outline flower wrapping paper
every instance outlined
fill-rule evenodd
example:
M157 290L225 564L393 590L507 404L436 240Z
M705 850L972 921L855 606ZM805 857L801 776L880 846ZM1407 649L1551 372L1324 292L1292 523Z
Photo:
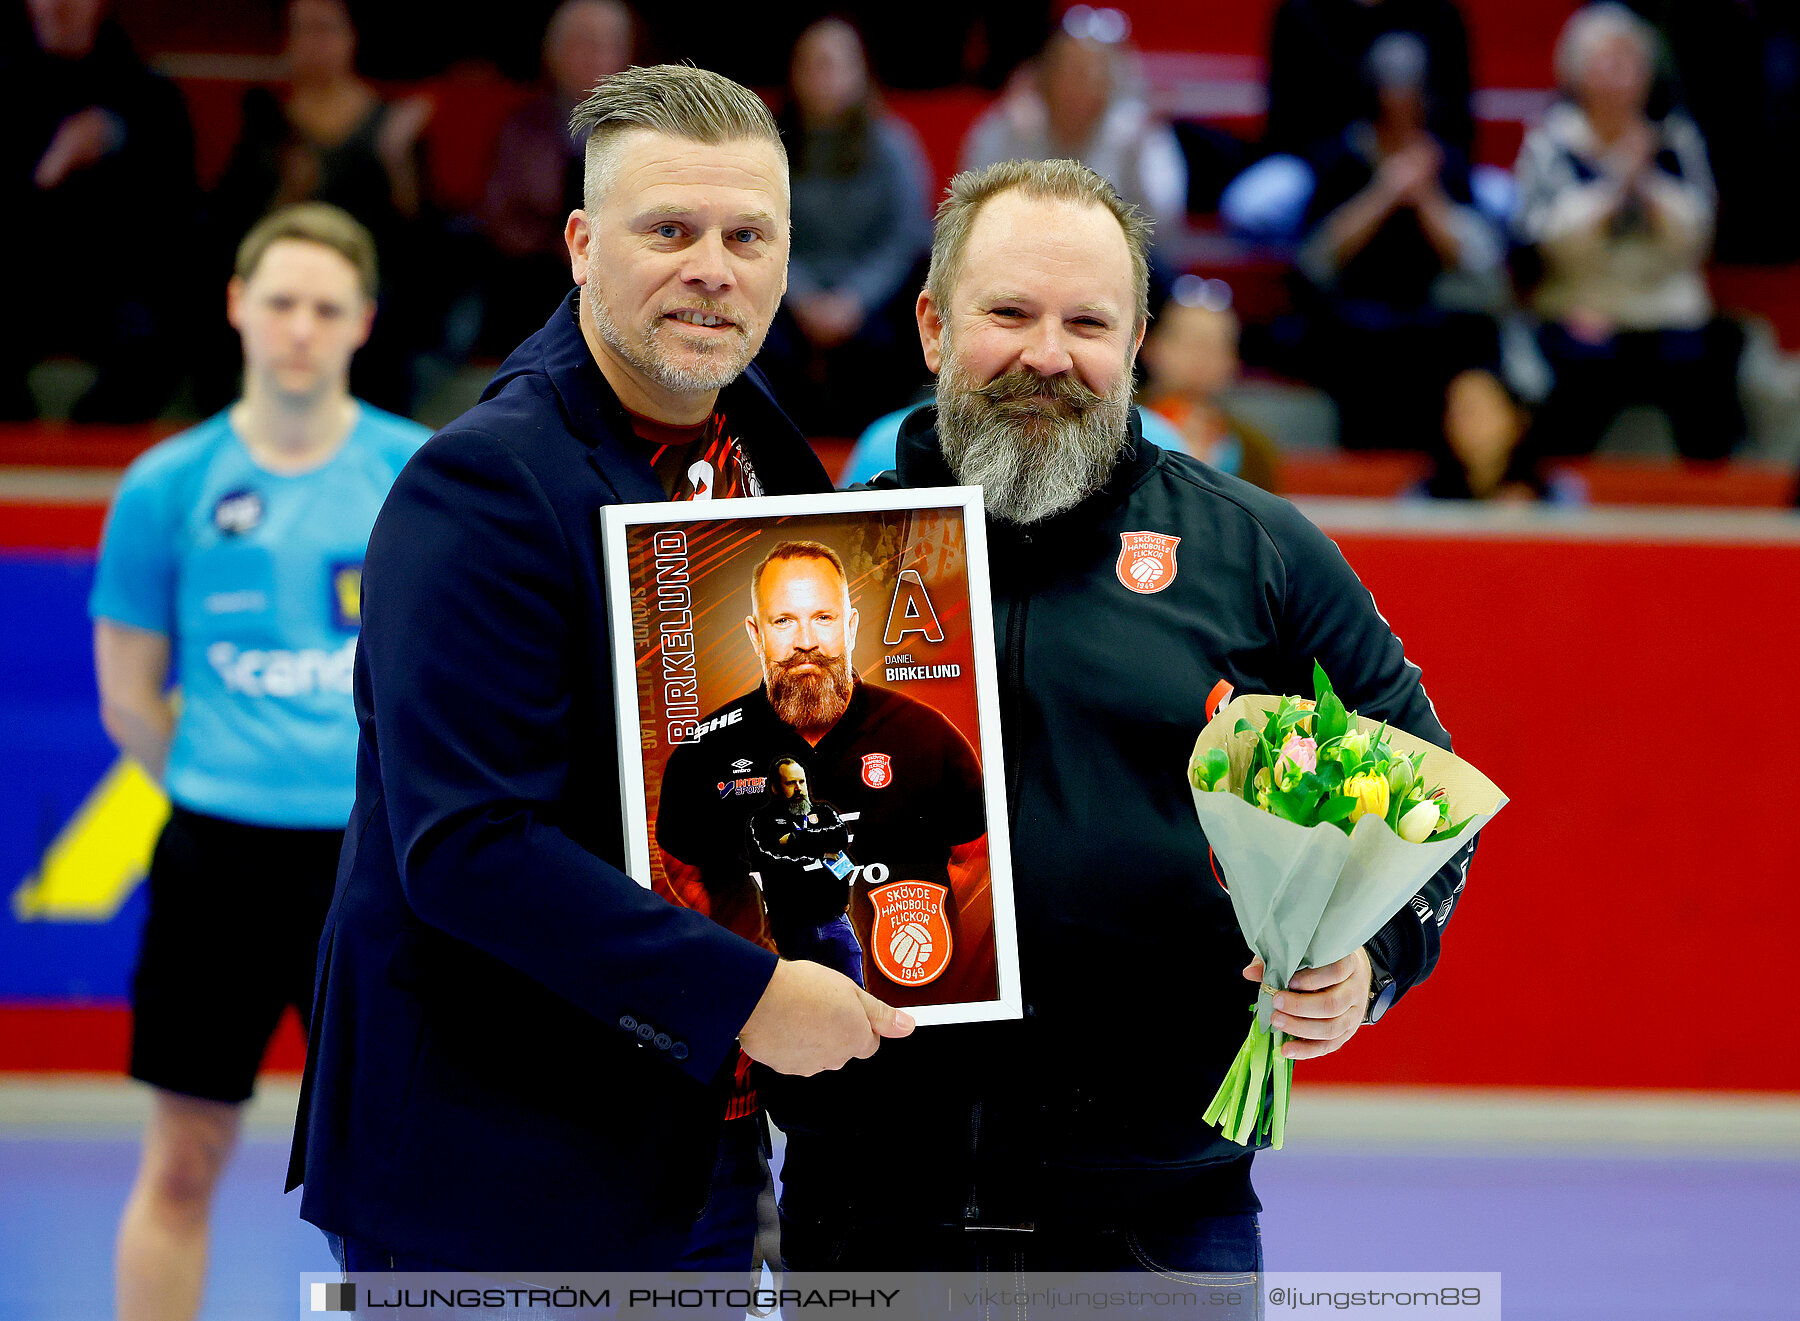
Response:
M1301 826L1256 807L1240 796L1256 736L1234 731L1240 719L1260 728L1282 699L1278 696L1255 694L1237 697L1219 711L1199 734L1192 757L1196 760L1212 747L1224 748L1231 760L1230 791L1192 790L1197 816L1227 885L1234 912L1248 945L1265 963L1265 978L1255 1006L1258 1025L1268 1031L1273 990L1286 987L1298 969L1332 964L1365 943L1508 802L1505 794L1474 766L1435 745L1388 725L1385 737L1396 752L1425 754L1420 773L1425 783L1443 788L1451 822L1470 820L1453 838L1407 844L1374 814L1363 816L1347 835L1335 825ZM1378 732L1382 723L1353 715L1350 728Z

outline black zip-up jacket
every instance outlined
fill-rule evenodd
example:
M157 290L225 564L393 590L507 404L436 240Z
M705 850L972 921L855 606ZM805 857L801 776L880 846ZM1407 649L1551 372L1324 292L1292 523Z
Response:
M1334 544L1287 502L1188 458L1145 444L1133 409L1130 448L1106 486L1067 513L1026 528L990 521L989 542L1025 1018L1021 1021L925 1029L837 1072L779 1089L771 1110L790 1132L784 1191L791 1214L974 1222L1141 1221L1171 1207L1186 1215L1254 1210L1246 1153L1201 1118L1248 1028L1255 988L1240 974L1249 957L1226 894L1214 879L1184 773L1210 694L1221 679L1241 693L1310 694L1316 657L1348 707L1448 748L1449 741L1403 648ZM1468 862L1465 849L1369 942L1403 995L1430 973ZM875 485L925 488L954 482L938 448L933 408L911 413L899 435L898 468ZM1126 539L1135 532L1175 538L1173 561L1134 579ZM907 1161L901 1178L877 1176L888 1158Z

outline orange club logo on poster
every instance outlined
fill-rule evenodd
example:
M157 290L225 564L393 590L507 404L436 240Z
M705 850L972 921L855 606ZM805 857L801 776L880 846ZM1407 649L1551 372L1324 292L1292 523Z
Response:
M879 971L898 986L921 987L937 979L949 967L953 945L946 909L949 892L945 885L930 882L907 880L885 885L867 892L874 913L870 926L870 952Z

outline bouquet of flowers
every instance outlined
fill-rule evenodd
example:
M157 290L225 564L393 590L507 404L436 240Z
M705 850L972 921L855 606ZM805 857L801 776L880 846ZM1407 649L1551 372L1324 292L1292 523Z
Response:
M1246 1039L1204 1117L1244 1146L1264 1137L1277 1149L1283 1143L1293 1063L1280 1052L1286 1035L1270 1028L1271 1000L1301 968L1326 966L1365 944L1508 800L1477 769L1430 743L1348 712L1315 662L1313 699L1252 695L1236 698L1216 714L1199 736L1188 770L1197 814L1225 880L1246 943L1264 962L1265 977Z

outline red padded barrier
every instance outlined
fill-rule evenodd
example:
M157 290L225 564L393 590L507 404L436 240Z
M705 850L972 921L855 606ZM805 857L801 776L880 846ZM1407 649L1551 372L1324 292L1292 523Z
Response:
M1450 1084L1760 1089L1800 1089L1800 1055L1787 1047L1787 1018L1754 1006L1783 1003L1792 933L1800 927L1800 869L1788 838L1800 781L1786 728L1800 666L1800 546L1475 539L1357 534L1338 540L1417 663L1458 751L1489 774L1513 799L1485 834L1437 975L1333 1060L1302 1066L1302 1080Z

